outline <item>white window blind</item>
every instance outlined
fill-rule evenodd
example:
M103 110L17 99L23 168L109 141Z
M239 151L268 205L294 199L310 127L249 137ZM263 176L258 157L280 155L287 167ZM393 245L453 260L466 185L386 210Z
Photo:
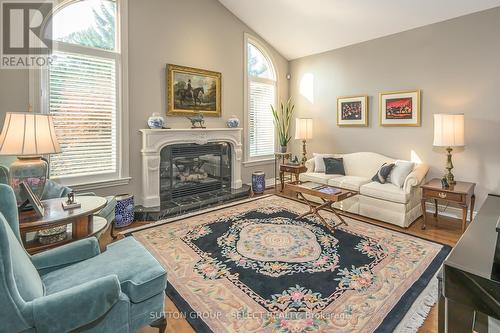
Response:
M247 103L247 120L246 124L247 132L247 151L246 156L248 161L253 161L264 160L272 157L275 150L275 132L271 105L274 107L276 103L276 74L271 60L267 53L262 45L252 38L246 37L247 87L246 85Z
M268 156L273 154L275 143L273 118L270 105L275 105L275 86L272 84L250 81L249 84L249 105L248 109L249 125L249 153L250 157Z
M116 60L85 55L60 52L55 52L54 60L49 69L48 81L49 89L49 111L53 116L56 133L63 153L50 156L50 176L55 177L91 175L116 172L117 168L116 123L117 108L116 103Z

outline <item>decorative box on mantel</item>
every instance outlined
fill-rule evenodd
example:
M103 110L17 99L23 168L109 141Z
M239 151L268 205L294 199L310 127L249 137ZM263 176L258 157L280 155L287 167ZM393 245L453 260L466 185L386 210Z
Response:
M160 197L160 165L161 159L160 155L162 148L170 145L185 144L191 144L204 145L208 143L219 142L224 142L229 144L231 148L231 189L238 189L242 187L241 173L242 163L242 128L212 128L210 129L141 129L142 139L142 195L138 198L139 203L144 207L159 207L161 202Z

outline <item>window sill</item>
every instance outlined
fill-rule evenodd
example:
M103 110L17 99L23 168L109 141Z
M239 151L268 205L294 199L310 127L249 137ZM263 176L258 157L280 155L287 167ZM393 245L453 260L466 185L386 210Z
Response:
M93 182L89 182L74 184L64 184L76 191L85 191L97 189L101 188L105 188L124 185L128 185L130 183L131 177L123 177L121 178L105 180L101 180Z
M264 159L256 160L251 160L243 162L243 164L245 167L249 167L262 165L271 164L275 162L275 159L273 158L268 158Z

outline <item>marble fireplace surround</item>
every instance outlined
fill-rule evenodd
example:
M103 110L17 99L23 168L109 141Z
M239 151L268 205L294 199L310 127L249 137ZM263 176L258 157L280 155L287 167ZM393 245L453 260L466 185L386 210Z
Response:
M142 159L142 194L137 202L145 207L160 207L160 152L162 148L169 145L185 143L205 144L211 142L225 142L230 143L232 163L231 188L238 189L242 187L241 173L242 163L242 128L209 128L205 129L141 129L142 139L142 147L141 151Z

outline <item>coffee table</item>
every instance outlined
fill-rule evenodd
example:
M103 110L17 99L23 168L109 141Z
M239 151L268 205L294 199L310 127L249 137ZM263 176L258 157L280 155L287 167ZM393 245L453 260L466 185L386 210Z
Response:
M309 211L299 216L298 219L302 218L309 215L314 215L332 232L334 232L336 228L343 224L347 225L347 222L341 217L333 206L334 203L342 201L358 194L358 192L356 191L340 188L318 183L306 181L307 182L294 182L285 184L286 189L287 189L294 193L304 201L309 207ZM332 225L325 220L318 212L322 210L327 210L333 213L341 222ZM309 195L320 199L324 202L318 205L307 199L304 195Z

